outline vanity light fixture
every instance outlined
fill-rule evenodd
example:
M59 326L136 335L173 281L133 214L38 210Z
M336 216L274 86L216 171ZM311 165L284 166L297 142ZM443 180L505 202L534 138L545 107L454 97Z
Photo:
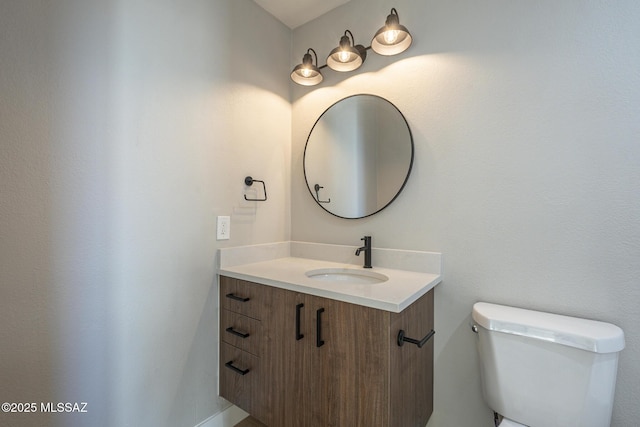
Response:
M322 74L317 66L317 54L313 49L309 48L303 57L302 63L296 66L291 73L291 79L298 84L306 86L313 86L322 82L323 78ZM315 59L315 65L314 65L312 56L309 52L313 52Z
M313 49L309 48L304 56L303 61L294 68L291 74L291 78L295 83L306 86L313 86L323 82L322 68L328 67L336 71L345 72L356 70L363 64L366 58L367 50L371 49L381 55L389 56L398 54L408 49L412 42L412 37L406 27L400 25L398 14L395 8L391 8L391 12L387 17L384 27L377 31L373 38L370 46L366 48L362 45L355 45L353 34L347 29L340 40L339 46L333 49L327 58L325 65L319 66L316 53ZM310 51L315 55L315 66L312 57Z
M371 47L376 53L387 56L399 54L409 48L412 42L412 37L406 27L400 25L398 13L395 8L391 8L391 12L386 18L385 26L379 29L374 36L371 42Z
M335 71L346 72L355 70L361 66L366 58L366 48L362 45L356 45L352 33L347 29L340 40L339 46L333 49L327 58L327 66ZM347 33L351 37L351 41L347 35Z

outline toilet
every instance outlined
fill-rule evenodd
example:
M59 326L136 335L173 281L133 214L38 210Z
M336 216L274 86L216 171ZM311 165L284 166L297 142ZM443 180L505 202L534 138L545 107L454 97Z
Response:
M608 323L481 302L473 305L472 316L477 339L483 395L488 406L500 416L499 427L610 427L616 379L619 353L625 346L623 331L618 327Z

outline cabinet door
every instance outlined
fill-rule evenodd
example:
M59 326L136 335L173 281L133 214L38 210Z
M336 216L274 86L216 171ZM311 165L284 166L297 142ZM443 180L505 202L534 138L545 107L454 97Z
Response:
M317 299L317 306L325 307L321 318L321 328L324 345L318 348L316 354L316 374L317 386L322 400L318 407L318 418L323 413L322 424L313 424L328 426L351 426L372 427L388 425L389 371L389 344L388 335L389 313L371 308L323 298Z
M308 427L325 426L325 410L322 404L326 399L326 389L324 385L327 381L321 372L321 347L317 347L318 343L316 313L321 308L313 297L291 291L279 290L278 296L273 298L273 309L269 318L265 319L264 328L270 337L265 344L265 353L269 359L269 371L271 378L271 390L270 395L273 405L272 417L270 425L281 427Z
M306 427L356 426L371 427L388 425L388 324L389 320L388 313L374 309L308 295L287 292L284 311L288 313L281 328L284 343L280 347L282 364L280 368L287 390L282 413L279 418L278 426Z
M313 393L307 382L309 376L306 371L312 369L308 364L308 358L307 354L312 348L306 345L312 341L315 335L311 329L312 318L308 315L310 311L305 295L290 291L277 289L274 295L270 315L263 321L263 328L265 332L264 353L268 359L270 388L269 396L272 405L271 418L269 425L281 427L297 427L312 426L309 409L311 405L308 403Z

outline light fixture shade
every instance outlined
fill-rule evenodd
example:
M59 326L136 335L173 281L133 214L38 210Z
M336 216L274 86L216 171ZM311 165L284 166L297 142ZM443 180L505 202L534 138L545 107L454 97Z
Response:
M399 24L399 18L395 9L393 8L390 15L388 15L385 26L379 29L374 36L371 43L371 47L376 53L387 56L399 54L409 48L412 42L412 37L407 28Z
M313 65L310 67L306 67L302 64L300 64L294 68L291 74L291 79L296 83L305 86L313 86L318 84L323 81L323 76L319 69Z
M323 76L318 67L314 65L310 52L316 53L313 49L309 49L303 58L303 62L294 67L290 76L295 83L305 86L313 86L323 82ZM316 65L317 63L317 55L316 57Z
M353 36L349 30L345 30L345 35L341 37L340 44L339 46L332 50L327 58L327 66L336 71L346 72L355 70L361 66L366 58L366 48L361 45L352 46L347 34L351 35L352 40Z

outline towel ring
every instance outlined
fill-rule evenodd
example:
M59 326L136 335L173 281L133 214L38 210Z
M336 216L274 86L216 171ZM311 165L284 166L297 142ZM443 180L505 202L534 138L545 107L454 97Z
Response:
M251 186L252 186L254 182L258 182L262 183L264 194L264 198L260 199L256 198L247 198L247 194L244 194L244 199L248 201L266 201L267 197L266 186L264 181L255 179L250 176L246 176L244 180L245 185L250 187Z

